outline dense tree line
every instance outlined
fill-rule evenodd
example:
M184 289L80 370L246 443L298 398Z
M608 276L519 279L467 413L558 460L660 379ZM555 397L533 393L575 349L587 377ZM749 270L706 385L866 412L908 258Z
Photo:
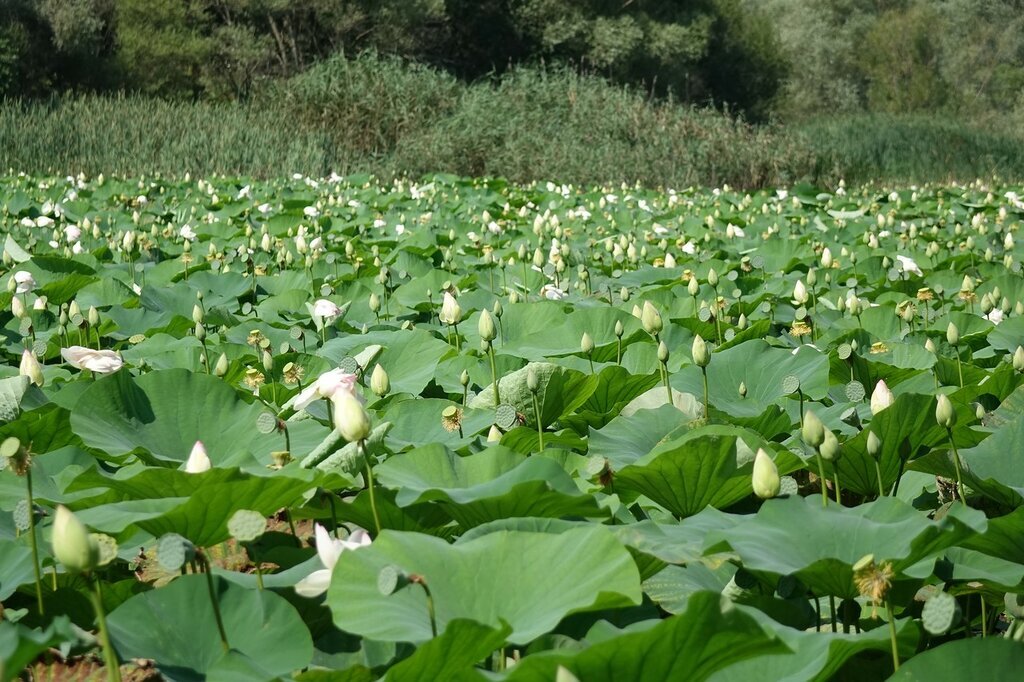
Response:
M170 98L217 100L246 99L339 53L351 55L370 50L430 65L468 81L494 77L517 65L563 63L658 96L671 95L679 100L728 106L754 119L844 111L945 111L973 115L1024 111L1024 0L0 0L0 96L35 97L70 91L130 91Z

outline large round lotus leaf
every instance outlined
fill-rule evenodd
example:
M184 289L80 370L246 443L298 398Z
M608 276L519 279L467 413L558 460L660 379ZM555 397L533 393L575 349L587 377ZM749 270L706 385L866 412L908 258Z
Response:
M214 466L243 462L254 456L262 460L283 443L279 436L260 434L255 427L257 418L263 408L243 401L233 389L218 378L181 369L152 371L137 378L123 370L100 380L83 392L71 410L71 428L88 445L116 456L140 449L160 460L185 462L196 441L202 441Z
M386 596L377 589L378 574L388 566L423 577L433 596L438 631L444 630L452 619L466 618L497 627L503 620L511 626L510 642L522 645L551 630L567 614L640 603L640 575L628 552L607 529L596 526L570 530L560 534L501 531L453 545L440 539L414 533L385 531L368 547L342 553L334 571L327 599L337 626L345 631L384 641L422 641L432 638L426 593L416 584ZM571 560L572 571L552 571L552 567Z
M995 680L1014 680L1024 666L1024 648L1017 642L1000 637L990 637L985 639L977 638L952 641L920 654L904 664L889 680L893 682L960 682L966 679L976 679L980 671L984 671L984 677Z
M200 680L227 655L221 644L205 575L191 575L178 578L165 587L136 595L109 614L108 624L113 645L122 658L151 659L166 678L177 681ZM298 612L283 598L268 590L249 590L215 576L214 588L229 646L250 659L257 666L274 676L289 674L308 665L313 655L312 639Z

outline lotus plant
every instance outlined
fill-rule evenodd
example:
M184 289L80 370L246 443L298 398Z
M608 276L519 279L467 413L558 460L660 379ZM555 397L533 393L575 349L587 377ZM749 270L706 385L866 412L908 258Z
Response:
M357 529L351 532L347 539L342 540L331 537L326 529L319 524L315 524L314 531L316 540L315 544L318 556L323 567L313 572L298 582L293 589L301 596L309 598L315 598L325 593L330 585L333 570L341 554L346 551L354 551L371 544L371 538L365 530Z

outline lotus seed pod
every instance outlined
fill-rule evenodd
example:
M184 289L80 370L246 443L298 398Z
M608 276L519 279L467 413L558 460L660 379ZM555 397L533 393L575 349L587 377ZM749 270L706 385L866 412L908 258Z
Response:
M614 328L614 333L617 338L621 339L624 333L624 328L621 320L616 320Z
M663 330L663 324L661 316L657 309L648 301L645 301L642 309L640 318L643 327L646 332L652 335L657 335Z
M460 375L460 382L463 387L467 387L470 381L470 376L467 370L463 370Z
M229 368L229 362L226 354L222 353L219 357L214 370L214 374L219 377L225 376Z
M478 321L478 333L482 340L489 343L495 339L497 334L496 327L492 317L488 310L485 309L481 311Z
M805 414L802 429L802 438L807 445L813 448L817 448L824 442L825 436L825 426L813 411L808 410Z
M366 439L371 434L371 425L369 416L360 401L352 394L347 391L341 390L335 392L331 398L334 408L334 424L339 433L349 442L358 442Z
M954 323L950 322L947 328L946 337L949 344L953 346L957 346L959 342L960 338L958 329Z
M1024 372L1024 347L1018 346L1015 351L1012 358L1012 367L1018 372Z
M938 394L935 415L936 420L939 425L945 428L950 429L956 424L957 416L954 408L948 397L944 394Z
M86 527L72 512L62 505L57 505L51 540L55 558L70 572L75 573L89 571L98 565L100 555L98 543L91 537Z
M22 354L19 370L19 375L28 377L33 384L40 387L44 385L44 379L41 365L35 355L31 350L25 349Z
M593 351L595 347L594 341L591 336L588 332L584 332L584 333L581 339L581 351L586 355L590 355Z
M696 297L699 293L700 288L699 283L695 277L691 277L687 285L688 292L691 296Z
M381 302L379 296L375 293L371 293L369 299L369 307L372 312L376 313L380 311L381 307Z
M377 364L374 369L371 375L370 384L371 391L379 397L383 397L389 393L390 389L390 383L388 374L381 364Z
M714 268L711 268L708 273L707 278L708 284L713 288L717 287L719 281L719 277L717 273Z
M495 425L491 425L491 426L488 432L487 441L489 443L495 443L500 442L503 434L499 428Z
M841 452L840 445L836 436L830 429L825 429L823 442L820 446L819 451L824 460L832 462L837 461L840 457Z
M533 366L529 366L527 372L527 388L533 393L537 393L539 390L539 379Z
M738 392L741 398L742 398L746 397L747 393L747 388L745 384L745 382L741 382L738 388Z
M893 404L896 399L884 380L878 380L870 398L870 407L872 415L876 415L880 412Z
M809 300L809 296L805 285L802 280L798 280L794 288L793 295L793 299L797 304L802 305L806 304Z
M877 460L881 453L881 448L882 444L880 439L873 431L869 431L866 445L867 453L873 458Z
M759 499L769 499L777 496L781 488L781 481L777 467L772 459L764 450L759 448L754 459L752 478L752 485L754 493Z
M694 364L699 367L704 368L708 366L710 362L710 354L708 350L707 345L703 338L699 334L694 337L691 352Z

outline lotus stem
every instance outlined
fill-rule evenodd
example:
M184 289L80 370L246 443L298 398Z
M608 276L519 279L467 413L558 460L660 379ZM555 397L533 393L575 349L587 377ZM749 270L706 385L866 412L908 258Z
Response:
M965 491L962 478L962 467L960 457L953 438L951 429L947 427L947 434L952 452L957 482L958 493L963 504L967 505Z
M365 482L369 497L371 509L375 525L376 535L379 535L381 531L381 525L376 503L374 489L374 483L372 471L368 454L366 451L365 440L360 440L357 447L359 451L363 456L365 467L364 471L366 480Z
M825 475L823 460L819 451L815 448L819 474L819 481L821 489L822 503L823 508L827 508L828 504L827 483L827 479Z
M836 610L835 596L831 594L829 595L830 617L831 631L834 633L838 632Z
M91 579L92 587L90 598L96 615L99 639L107 672L108 682L121 682L120 668L116 652L111 643L108 629L98 579Z
M981 604L981 616L982 634L982 638L987 638L987 610L985 600L983 594L979 593L979 596Z
M879 497L885 496L882 474L880 468L880 464L876 459L875 466L877 479L879 491Z
M494 403L496 408L500 403L500 396L494 349L492 344L488 341L488 352L492 376L492 380L494 389Z
M31 467L27 467L26 472L27 500L28 510L28 522L33 561L33 565L38 612L41 616L44 615L44 605L42 593L42 581L38 550L38 546L35 528L35 521Z
M461 352L461 346L458 328L457 323L452 324L454 331L456 350Z
M538 451L542 451L544 448L543 431L543 427L541 419L541 414L539 402L537 395L534 392L532 399L534 410L537 427L538 437Z
M704 393L704 402L705 412L704 414L706 420L709 416L709 387L706 367L701 367L702 373ZM671 391L670 394L670 404L671 402Z
M621 366L622 354L622 341L620 336L617 340L617 351L616 364Z
M894 667L894 671L898 671L900 666L897 637L894 615L890 600L886 598L885 603L888 616L890 635L892 655Z
M835 500L837 505L842 506L841 499L841 490L838 471L838 462L833 462L833 479L835 487Z
M200 553L199 555L206 578L208 591L214 613L215 619L223 650L227 653L230 649L219 606L213 577L208 559Z
M432 636L436 638L438 633L436 618L436 612L432 593L425 581L421 576L414 576L412 581L418 584L423 588L426 596L428 616L430 621Z

